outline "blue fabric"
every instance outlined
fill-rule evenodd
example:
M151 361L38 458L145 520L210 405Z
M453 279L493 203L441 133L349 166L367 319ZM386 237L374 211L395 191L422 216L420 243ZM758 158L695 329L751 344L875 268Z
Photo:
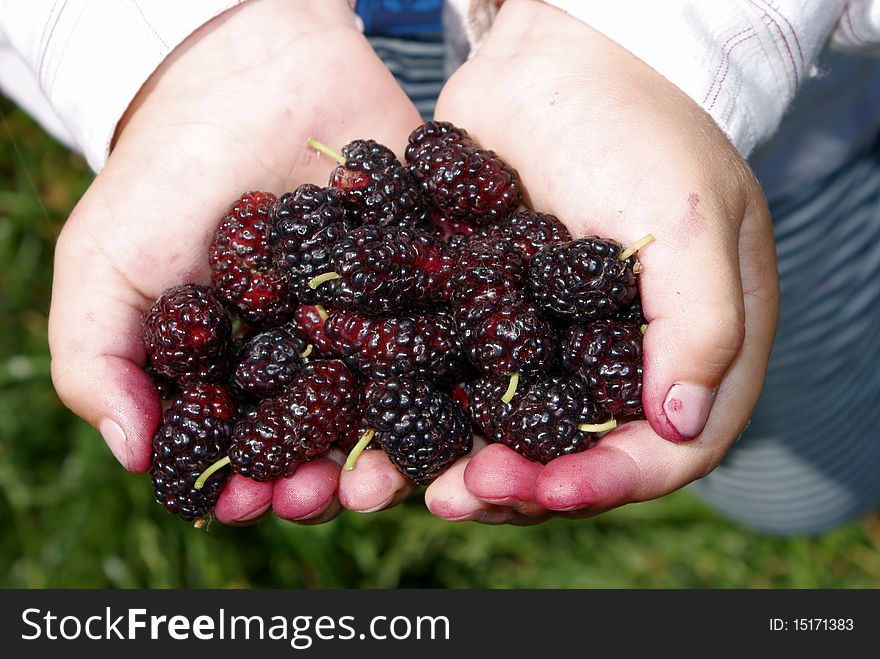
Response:
M357 0L356 11L364 23L364 33L368 36L380 36L413 37L433 35L440 35L442 31L442 0Z

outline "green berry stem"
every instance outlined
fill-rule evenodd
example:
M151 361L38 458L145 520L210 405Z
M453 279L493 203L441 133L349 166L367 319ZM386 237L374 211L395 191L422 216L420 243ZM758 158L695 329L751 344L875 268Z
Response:
M519 372L511 374L507 390L501 398L501 401L506 404L509 404L512 400L517 390L520 376Z
M358 442L349 454L344 464L344 468L347 472L355 469L357 461L361 454L366 448L372 440L375 433L375 429L367 429Z
M322 321L326 321L329 315L323 305L315 305L315 308L318 314Z
M231 463L229 456L225 456L225 457L212 464L199 476L194 485L194 489L201 490L204 486L210 476L219 470Z
M328 156L336 160L339 164L344 165L346 161L346 158L338 152L314 138L309 138L307 141L307 145Z
M643 323L645 324L640 325L639 330L640 328L640 332L643 336L645 334L648 328L648 324L647 323Z
M298 356L302 359L309 357L313 350L313 344L309 343L306 347L302 352L298 353Z
M580 424L578 427L579 431L597 433L607 431L617 427L617 420L613 419L601 424Z
M321 274L315 277L308 282L309 287L313 289L317 289L321 285L326 282L332 280L342 278L342 275L333 271L329 271Z
M637 251L655 240L654 236L652 234L648 234L643 237L622 251L618 258L622 261L624 261L637 252Z

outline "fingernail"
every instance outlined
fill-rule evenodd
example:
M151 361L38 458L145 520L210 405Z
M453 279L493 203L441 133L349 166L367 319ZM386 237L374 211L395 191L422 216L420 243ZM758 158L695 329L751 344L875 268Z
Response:
M109 418L105 418L98 424L98 429L108 447L122 466L128 469L131 459L131 455L125 433L119 425Z
M685 383L677 383L670 388L663 405L664 414L672 428L684 439L689 439L695 437L703 430L711 408L714 397L713 393L699 386Z

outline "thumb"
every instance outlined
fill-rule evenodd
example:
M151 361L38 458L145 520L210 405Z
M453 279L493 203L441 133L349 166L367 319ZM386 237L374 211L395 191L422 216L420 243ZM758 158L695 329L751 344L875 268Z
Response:
M145 362L141 328L142 309L147 302L115 269L88 233L73 226L71 217L56 245L52 297L49 320L49 340L53 384L62 402L72 411L98 429L114 456L128 471L139 472L149 469L152 436L161 421L161 405L158 393L149 376L141 367Z
M643 267L640 284L645 315L649 322L643 341L643 404L646 416L655 432L666 439L678 441L689 440L699 435L705 426L721 381L742 348L745 335L745 314L741 276L739 269L737 230L740 223L724 217L721 207L700 209L699 196L689 196L689 207L681 209L684 220L638 254Z

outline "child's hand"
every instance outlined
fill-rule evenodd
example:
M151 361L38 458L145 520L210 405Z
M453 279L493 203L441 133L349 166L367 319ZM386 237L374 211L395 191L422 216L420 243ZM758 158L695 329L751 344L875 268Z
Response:
M139 472L149 468L151 437L161 418L160 402L151 380L143 371L142 321L144 312L171 285L209 282L207 250L213 231L233 201L244 191L263 190L279 194L308 181L325 185L335 163L305 147L310 135L339 147L354 138L374 138L401 152L409 132L421 121L416 110L357 29L345 0L318 3L295 0L253 0L207 24L173 52L140 92L123 121L110 159L71 215L57 244L50 326L53 380L59 396L74 412L100 429L114 455L129 470ZM233 476L214 511L221 521L240 522L256 518L272 504L278 516L299 521L325 521L339 513L339 464L324 458L300 468L293 477L265 485ZM361 462L365 468L351 474L344 504L354 508L371 508L397 501L409 491L403 479L383 456L368 455ZM380 501L369 497L381 489Z
M629 245L650 232L657 240L640 252L642 305L650 324L644 337L645 362L643 400L647 421L630 422L607 434L595 448L539 466L502 445L491 445L462 460L428 488L426 502L431 511L443 518L522 523L539 520L554 510L582 517L628 503L659 497L711 472L743 429L760 393L777 319L778 283L770 220L762 194L749 169L708 115L673 85L627 51L584 24L542 3L520 0L505 3L484 46L448 82L437 105L436 118L466 128L482 146L493 149L518 170L529 193L531 208L557 215L577 237L595 233Z

